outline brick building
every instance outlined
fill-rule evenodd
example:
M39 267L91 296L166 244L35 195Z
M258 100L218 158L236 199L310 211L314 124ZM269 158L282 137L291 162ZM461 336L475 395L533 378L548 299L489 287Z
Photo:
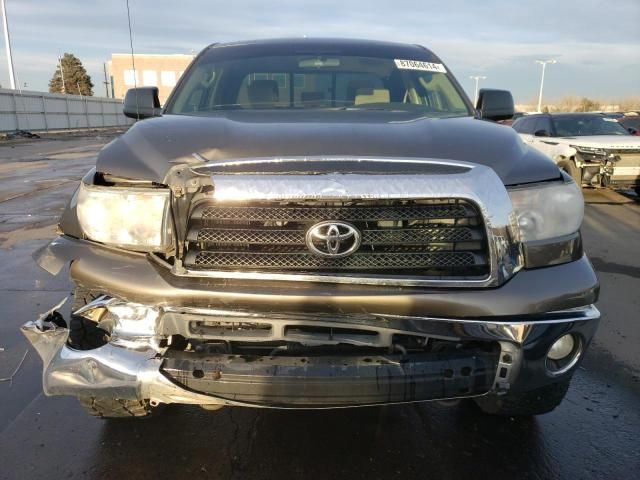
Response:
M173 54L135 54L135 73L133 68L131 54L112 54L111 59L108 63L111 87L111 95L115 98L124 98L126 91L135 86L157 86L159 90L160 102L164 103L181 75L193 59L195 55Z

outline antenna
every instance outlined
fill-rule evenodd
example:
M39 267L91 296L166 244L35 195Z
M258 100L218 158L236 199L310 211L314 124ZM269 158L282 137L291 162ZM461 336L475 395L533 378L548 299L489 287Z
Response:
M64 75L62 60L60 56L58 56L59 65L61 77L62 85L62 93L65 94L67 93L66 88L65 82Z
M474 105L474 109L477 105L478 97L479 85L479 81L488 78L485 76L481 76L475 75L477 76L470 76L469 78L473 80L475 80L475 84Z
M129 3L129 0L126 0L126 4L128 21L128 25L130 42L131 58L133 71L134 83L134 91L136 106L136 117L138 121L140 119L139 110L137 90L137 73L135 67L135 61L133 43L132 34L131 19Z

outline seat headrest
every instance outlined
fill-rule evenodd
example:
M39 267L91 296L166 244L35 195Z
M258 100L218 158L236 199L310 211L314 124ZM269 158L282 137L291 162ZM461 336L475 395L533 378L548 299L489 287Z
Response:
M253 80L248 87L247 90L249 101L252 105L271 104L278 102L279 98L279 94L278 83L274 80Z
M358 89L355 99L354 105L359 105L371 103L390 103L390 93L388 89Z
M357 79L355 80L351 80L347 85L347 100L353 102L355 101L355 97L359 89L372 89L375 87L371 81L364 79Z

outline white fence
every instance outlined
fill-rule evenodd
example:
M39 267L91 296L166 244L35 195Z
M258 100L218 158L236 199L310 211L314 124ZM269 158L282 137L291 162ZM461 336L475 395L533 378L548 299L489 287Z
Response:
M46 93L42 92L23 91L0 89L0 131L10 131L19 130L40 131L124 126L132 124L133 120L125 117L122 113L122 100L117 99Z

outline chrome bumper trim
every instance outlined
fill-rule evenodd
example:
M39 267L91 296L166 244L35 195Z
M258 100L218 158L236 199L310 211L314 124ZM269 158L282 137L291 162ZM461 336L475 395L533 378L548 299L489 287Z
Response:
M192 318L199 315L203 318L210 317L238 322L243 321L281 325L289 324L346 327L353 327L398 333L414 334L446 339L471 339L507 341L520 345L525 341L533 326L547 324L569 323L592 320L600 317L600 313L594 305L584 307L547 313L533 319L496 321L491 319L453 318L380 314L372 313L336 315L293 313L268 313L233 310L174 307L163 307L163 323L182 315Z

